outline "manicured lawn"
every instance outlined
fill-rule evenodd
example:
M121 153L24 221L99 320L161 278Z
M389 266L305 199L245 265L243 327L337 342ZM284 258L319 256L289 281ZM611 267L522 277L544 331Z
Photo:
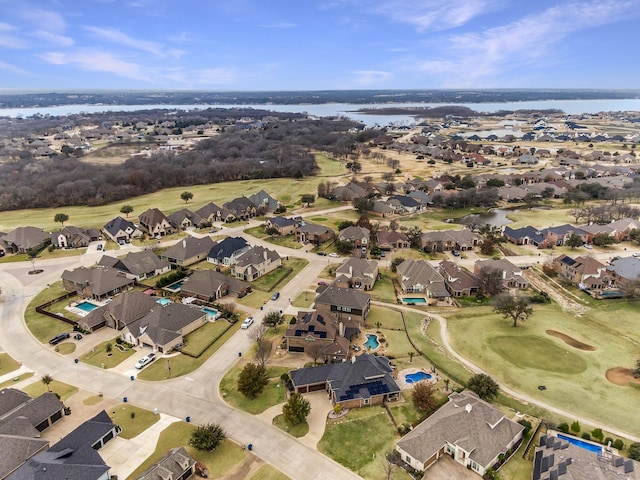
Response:
M315 299L315 292L307 290L298 295L293 301L292 304L294 307L303 308L310 308L313 303L314 303Z
M74 394L78 392L78 388L74 386L54 380L49 385L50 391L58 394L61 400L63 401L70 397ZM48 391L46 386L40 379L22 389L25 392L33 397L38 397Z
M567 223L574 224L576 219L569 214L570 209L559 203L550 208L537 208L529 209L523 208L508 214L506 217L514 221L509 226L513 228L520 228L529 225L536 227L545 227L551 225L559 225Z
M194 449L187 444L193 430L197 428L195 425L182 422L177 422L172 424L161 432L155 451L127 478L132 480L138 477L141 473L149 468L170 450L180 446L185 447L191 456L205 465L209 471L209 478L219 478L240 464L248 457L249 453L234 443L228 440L224 440L217 449L212 452L205 452Z
M201 353L213 339L219 336L233 325L223 319L220 319L214 322L208 322L193 332L184 337L184 346L182 350L187 353L197 355Z
M394 274L391 273L390 269L380 268L379 273L380 278L376 280L373 290L369 292L371 294L372 300L391 303L395 303L396 301L395 289L392 280Z
M237 383L239 375L244 365L240 366L235 366L225 375L220 384L220 390L225 400L234 407L245 411L252 414L258 414L270 407L276 405L285 401L286 389L282 384L280 377L283 373L287 373L290 369L286 367L267 367L267 372L270 379L270 382L260 395L254 399L248 399L237 390Z
M86 398L83 400L83 404L86 405L95 405L99 403L105 399L101 396L99 395L95 395Z
M253 289L259 290L263 292L271 292L277 289L278 286L287 284L286 283L301 271L304 267L308 265L308 261L300 258L291 257L287 260L283 259L282 266L267 274L259 278L251 283Z
M511 322L494 313L490 307L469 308L448 317L450 342L459 353L471 359L497 379L517 390L566 410L616 428L632 432L640 430L640 420L629 407L637 398L637 390L629 386L618 386L609 382L605 376L608 369L616 367L632 368L640 352L640 332L637 327L637 309L625 302L606 302L578 318L565 313L555 304L535 305L533 314L528 321L514 328ZM591 352L572 347L560 339L547 334L546 330L555 330L597 348ZM546 385L546 391L537 390L538 385Z
M37 270L39 266L38 260L77 256L81 255L86 252L86 248L70 249L55 249L50 252L45 248L40 252L36 258L35 267ZM31 259L27 254L11 254L0 258L0 263L10 263L28 261Z
M307 434L309 430L309 426L306 421L296 425L292 425L287 422L282 414L276 416L273 420L273 425L282 430L297 438L303 437Z
M260 468L250 477L249 476L249 480L290 480L290 478L270 465L265 465Z
M197 369L231 337L240 327L241 322L236 322L233 326L224 333L219 339L197 358L193 358L186 355L178 355L170 358L171 374L172 378L187 374ZM138 379L152 381L164 380L169 378L169 372L167 359L160 359L145 367L137 376Z
M127 439L132 439L147 429L160 420L160 416L155 414L151 411L134 406L128 403L123 403L109 409L108 413L113 422L122 428L121 437Z
M76 348L76 344L73 342L63 342L57 346L57 350L60 354L65 355L71 354L71 353L75 352Z
M259 239L263 239L269 236L265 231L265 230L264 226L255 226L257 227L248 228L244 230L244 233L250 235Z
M259 308L267 303L271 296L269 292L257 290L253 290L251 293L241 298L236 299L236 303L249 307L254 308Z
M366 321L368 327L377 328L377 324L379 321L381 329L392 329L403 330L404 328L400 312L392 309L374 305L371 308Z
M25 315L25 323L31 332L40 342L45 343L57 334L65 332L72 332L72 325L66 323L37 313L35 307L60 296L65 293L62 287L62 281L53 284L36 295L26 308Z
M383 351L388 355L396 357L403 357L408 356L408 352L415 351L413 347L410 343L404 331L381 329L383 335L386 340L386 342L382 344Z
M19 382L28 378L32 377L34 374L33 372L27 372L15 377L2 383L0 383L0 389L9 387Z
M0 375L4 375L8 373L16 370L20 368L20 363L15 360L10 356L6 353L0 353Z
M275 245L286 247L294 249L301 249L303 246L303 244L296 240L294 235L289 235L285 236L269 236L264 240Z
M135 349L130 349L124 352L117 348L114 340L108 340L99 344L91 351L86 353L80 357L80 361L101 368L105 368L107 369L112 368L118 365L127 358L131 356L135 353ZM109 356L106 351L106 345L110 343L112 346L111 356Z
M396 404L390 403L389 406L395 420L398 425L402 425L406 423L412 425L416 425L422 421L427 416L425 412L422 412L417 409L414 404L411 395L411 390L403 390L402 395L406 402Z

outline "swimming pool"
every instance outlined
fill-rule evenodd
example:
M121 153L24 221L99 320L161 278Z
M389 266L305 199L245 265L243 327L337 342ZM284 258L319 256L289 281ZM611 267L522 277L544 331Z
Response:
M432 375L424 372L415 372L417 373L406 374L405 377L405 381L410 384L416 383L423 380L428 380L432 378Z
M587 442L574 437L565 435L558 433L557 437L566 441L571 444L591 452L600 453L602 452L602 446Z
M426 304L427 302L425 298L419 297L405 297L401 299L403 303L411 305L416 304Z
M160 298L156 300L156 304L157 303L163 306L173 302L168 298Z
M83 311L88 313L92 311L97 308L98 308L98 305L96 305L90 302L86 301L83 301L75 305L75 308L77 308Z
M378 340L378 336L374 334L366 334L367 340L364 344L362 348L367 349L376 350L379 346L380 344Z
M202 310L205 314L206 313L209 318L217 319L220 315L220 312L212 308L208 307L203 307Z
M165 287L163 288L171 292L178 292L182 289L181 288L186 280L186 277L182 279L177 281Z

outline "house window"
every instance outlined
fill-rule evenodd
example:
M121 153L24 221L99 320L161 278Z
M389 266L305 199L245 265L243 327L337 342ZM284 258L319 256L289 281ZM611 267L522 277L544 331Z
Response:
M363 404L365 405L369 405L370 401L370 399L368 398L363 398Z

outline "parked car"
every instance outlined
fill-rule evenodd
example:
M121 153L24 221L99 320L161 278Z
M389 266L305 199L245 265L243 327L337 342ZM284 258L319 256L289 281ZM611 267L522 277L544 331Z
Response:
M52 338L49 342L50 345L56 345L66 339L70 338L70 333L66 332L65 333L61 333Z
M459 251L457 250L453 250L452 253L453 256L459 257L460 255Z
M245 319L241 325L241 329L247 329L252 325L254 321L253 317L249 317Z
M274 301L278 299L280 295L280 293L279 292L275 292L271 297L271 300L275 300Z
M98 252L99 251L103 250L103 248L102 244L98 244L96 248L97 248Z
M329 257L335 258L339 258L340 256L339 254L335 253L331 253L330 252Z
M151 353L143 357L135 364L135 368L137 369L141 369L155 360L156 356L156 354L155 353Z
M78 333L76 333L73 338L76 340L81 340L83 338L82 334Z
M323 251L319 251L316 253L320 256L327 256L327 253Z

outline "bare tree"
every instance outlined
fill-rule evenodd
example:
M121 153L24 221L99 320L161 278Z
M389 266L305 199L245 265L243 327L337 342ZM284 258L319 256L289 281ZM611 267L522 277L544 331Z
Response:
M251 340L258 343L263 340L269 328L263 323L258 323L253 328L249 330L248 335Z
M271 355L272 349L272 345L270 341L263 338L257 342L256 360L260 366L265 366L269 359Z
M321 343L313 342L305 347L305 352L313 359L314 365L317 365L319 357L323 354L325 347Z
M393 451L386 454L379 462L381 465L385 474L385 480L391 480L392 476L394 472L399 466L394 462L397 460L397 452Z

